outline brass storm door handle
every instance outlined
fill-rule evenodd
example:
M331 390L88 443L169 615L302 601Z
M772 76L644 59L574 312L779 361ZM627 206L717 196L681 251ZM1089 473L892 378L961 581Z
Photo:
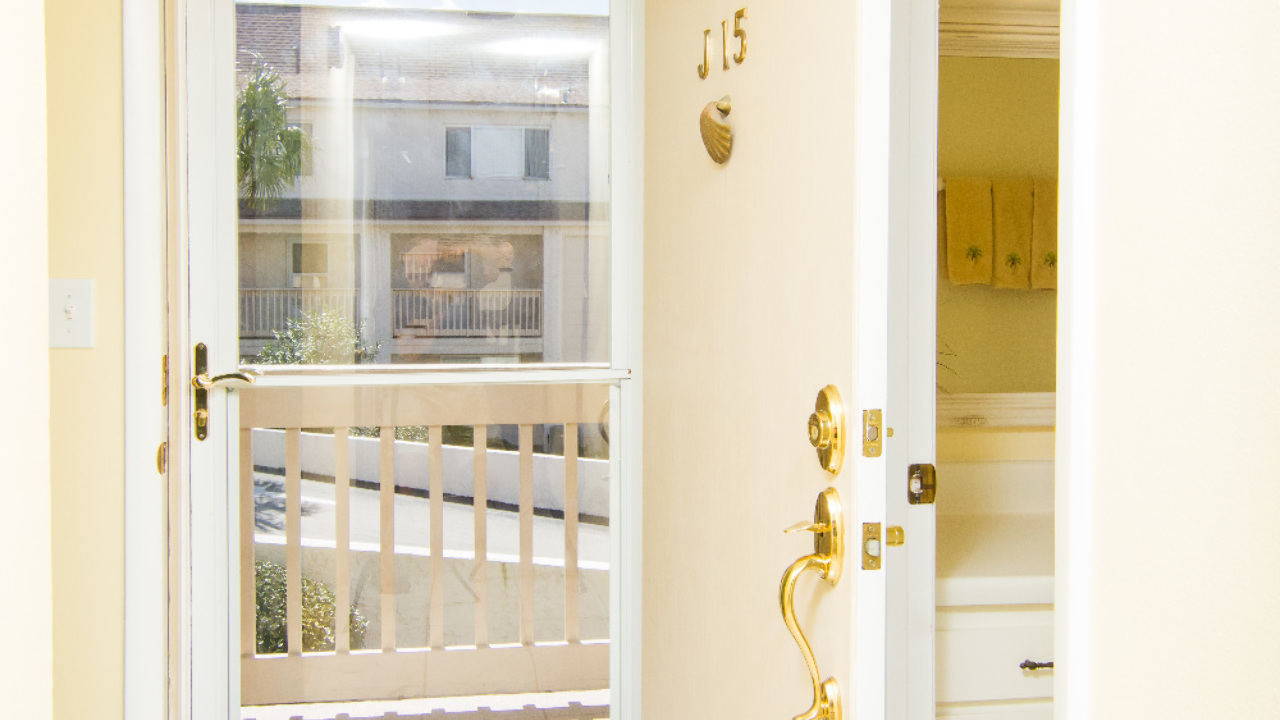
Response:
M196 439L202 441L207 438L209 426L208 391L214 388L241 384L253 384L258 373L248 372L234 372L211 376L208 372L208 351L205 343L199 343L194 347L193 368L195 373L190 382L193 392L193 428Z
M797 621L794 603L794 594L797 581L806 570L815 569L823 579L834 586L840 579L844 558L843 508L836 488L829 488L819 494L813 523L798 523L784 531L788 533L809 531L814 533L814 553L797 559L783 574L780 589L780 605L785 623L800 649L813 683L814 700L812 706L804 712L795 716L794 720L842 720L842 707L838 684L833 676L823 682L812 649Z

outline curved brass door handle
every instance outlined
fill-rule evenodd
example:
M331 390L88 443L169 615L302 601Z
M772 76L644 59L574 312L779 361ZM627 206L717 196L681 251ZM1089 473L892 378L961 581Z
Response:
M211 376L208 372L208 349L204 343L199 343L193 349L193 366L194 374L190 382L193 391L193 431L196 439L202 441L207 438L209 427L208 390L235 383L254 384L257 373L252 371L246 372L235 372Z
M231 384L231 383L240 382L248 384L253 384L255 380L254 374L242 372L233 372L210 377L207 373L198 374L192 378L191 383L192 387L198 390L205 390Z
M821 577L833 586L837 584L841 576L844 557L843 509L836 488L829 488L819 495L813 523L800 523L789 528L784 532L814 531L814 553L797 559L784 573L780 587L780 603L784 621L800 649L813 683L814 698L812 706L805 712L795 716L794 720L842 720L842 708L838 683L833 677L820 681L820 673L811 647L799 625L795 614L794 593L797 581L806 570L816 569Z

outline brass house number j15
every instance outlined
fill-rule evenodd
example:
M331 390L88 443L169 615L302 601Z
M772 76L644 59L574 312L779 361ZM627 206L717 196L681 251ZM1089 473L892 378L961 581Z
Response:
M738 38L739 42L739 51L731 55L735 63L740 64L744 61L747 51L747 41L746 32L742 25L747 16L747 8L744 7L735 12L734 17L733 37ZM710 34L712 29L704 29L703 60L697 67L698 76L704 79L708 76L710 68L711 44ZM721 21L722 29L723 70L728 70L730 66L730 44L728 26L728 21Z

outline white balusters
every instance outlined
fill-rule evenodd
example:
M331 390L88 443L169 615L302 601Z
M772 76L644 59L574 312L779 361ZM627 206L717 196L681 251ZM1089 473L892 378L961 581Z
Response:
M349 429L345 427L334 427L335 534L335 651L340 655L350 653L350 496Z
M519 462L519 524L519 550L520 643L525 646L534 644L534 576L533 553L533 478L532 425L520 424L518 434Z
M300 656L303 648L302 623L301 494L300 428L291 428L286 431L285 504L286 524L286 628L287 648L289 656Z
M474 534L474 557L471 577L472 589L475 596L475 645L480 648L488 646L488 619L487 596L488 585L487 568L487 518L488 514L487 471L487 425L475 425L473 429L473 512Z
M383 653L396 650L396 605L394 567L394 510L395 488L394 453L394 427L380 427L379 439L380 455L379 465L380 531L379 557L380 561L381 623L380 634Z
M444 505L444 493L442 447L442 427L438 425L429 426L428 472L430 487L430 552L431 584L429 612L429 646L434 649L443 649L444 645Z

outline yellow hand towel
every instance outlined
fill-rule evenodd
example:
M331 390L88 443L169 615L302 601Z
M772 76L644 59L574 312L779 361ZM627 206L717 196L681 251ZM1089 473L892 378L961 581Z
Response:
M952 284L989 284L992 279L992 259L993 249L991 181L978 178L951 178L945 180L946 192L947 246L948 274Z
M993 200L994 233L993 286L997 288L1016 289L1030 289L1030 261L1032 238L1033 181L1028 179L993 180L992 196Z
M1038 289L1057 289L1057 275L1058 185L1056 179L1036 179L1034 186L1034 201L1032 238L1031 287Z

